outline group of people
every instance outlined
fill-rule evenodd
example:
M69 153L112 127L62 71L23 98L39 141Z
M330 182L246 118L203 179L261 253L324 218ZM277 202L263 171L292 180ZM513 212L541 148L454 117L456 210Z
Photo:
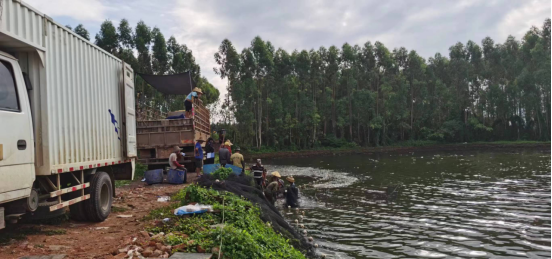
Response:
M256 187L263 191L267 200L273 204L278 198L285 198L287 206L294 207L298 207L298 190L295 184L295 179L291 176L287 177L288 186L287 188L278 171L270 173L270 180L267 182L267 171L261 163L261 159L257 159L255 164L249 168L252 173ZM222 168L229 164L231 164L242 169L242 176L245 171L245 160L238 146L232 154L232 144L230 140L223 137L219 140L221 144L219 151L219 162ZM194 148L194 160L197 176L201 175L203 164L215 164L215 148L213 147L214 141L212 138L208 138L205 144L205 150L203 150L203 144L205 141L201 139L196 140ZM185 101L186 115L187 118L193 117L193 99L201 97L203 93L200 88L195 88L187 97ZM179 146L174 146L174 151L169 158L169 164L171 169L185 169L184 165L181 165L178 161L182 159L185 155Z

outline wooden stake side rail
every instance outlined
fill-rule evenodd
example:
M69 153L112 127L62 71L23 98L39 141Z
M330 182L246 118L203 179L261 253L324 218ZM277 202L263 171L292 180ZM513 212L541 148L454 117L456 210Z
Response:
M62 202L58 204L50 206L49 209L51 211L57 210L74 204L88 199L90 198L90 194L86 194L86 195L72 199L72 200Z
M70 187L59 190L58 191L50 192L50 197L56 197L61 195L64 194L87 188L90 186L90 183L83 183L85 184L81 184L74 186Z

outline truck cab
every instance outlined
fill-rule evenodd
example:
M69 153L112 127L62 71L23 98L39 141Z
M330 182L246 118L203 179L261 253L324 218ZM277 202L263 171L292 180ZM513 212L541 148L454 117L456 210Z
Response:
M29 80L25 80L26 76L22 72L16 58L4 52L0 51L0 121L2 125L2 134L0 134L0 176L2 179L0 182L0 200L6 202L29 197L33 183L35 179L34 156L34 144L32 120L29 99L27 92L32 90Z

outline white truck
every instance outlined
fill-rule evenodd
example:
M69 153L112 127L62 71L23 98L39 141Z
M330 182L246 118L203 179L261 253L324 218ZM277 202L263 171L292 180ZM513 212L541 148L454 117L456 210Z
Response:
M20 0L0 0L0 229L5 227L5 222L15 222L22 217L39 218L52 217L66 212L68 206L71 217L77 220L102 221L108 217L115 192L115 180L133 179L136 153L136 127L134 91L134 73L129 65L54 21L49 17Z

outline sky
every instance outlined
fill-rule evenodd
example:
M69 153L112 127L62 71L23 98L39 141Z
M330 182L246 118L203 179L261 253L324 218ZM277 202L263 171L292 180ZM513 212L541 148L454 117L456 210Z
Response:
M133 27L141 20L151 27L158 27L167 39L172 35L182 44L186 44L193 52L202 74L221 91L221 96L225 95L227 82L214 73L213 68L217 66L213 57L223 39L228 38L239 52L250 45L252 39L257 35L277 47L289 51L334 46L340 47L346 42L352 45L380 41L391 50L401 47L416 51L426 59L439 52L448 57L448 48L458 42L466 43L470 39L480 44L482 39L489 36L497 43L503 43L510 34L520 40L531 26L542 27L544 20L551 17L551 0L421 0L345 0L341 1L305 0L256 1L250 0L215 1L211 0L64 0L23 0L60 23L74 27L81 23L89 30L92 40L98 31L101 23L107 19L117 24L125 17Z

